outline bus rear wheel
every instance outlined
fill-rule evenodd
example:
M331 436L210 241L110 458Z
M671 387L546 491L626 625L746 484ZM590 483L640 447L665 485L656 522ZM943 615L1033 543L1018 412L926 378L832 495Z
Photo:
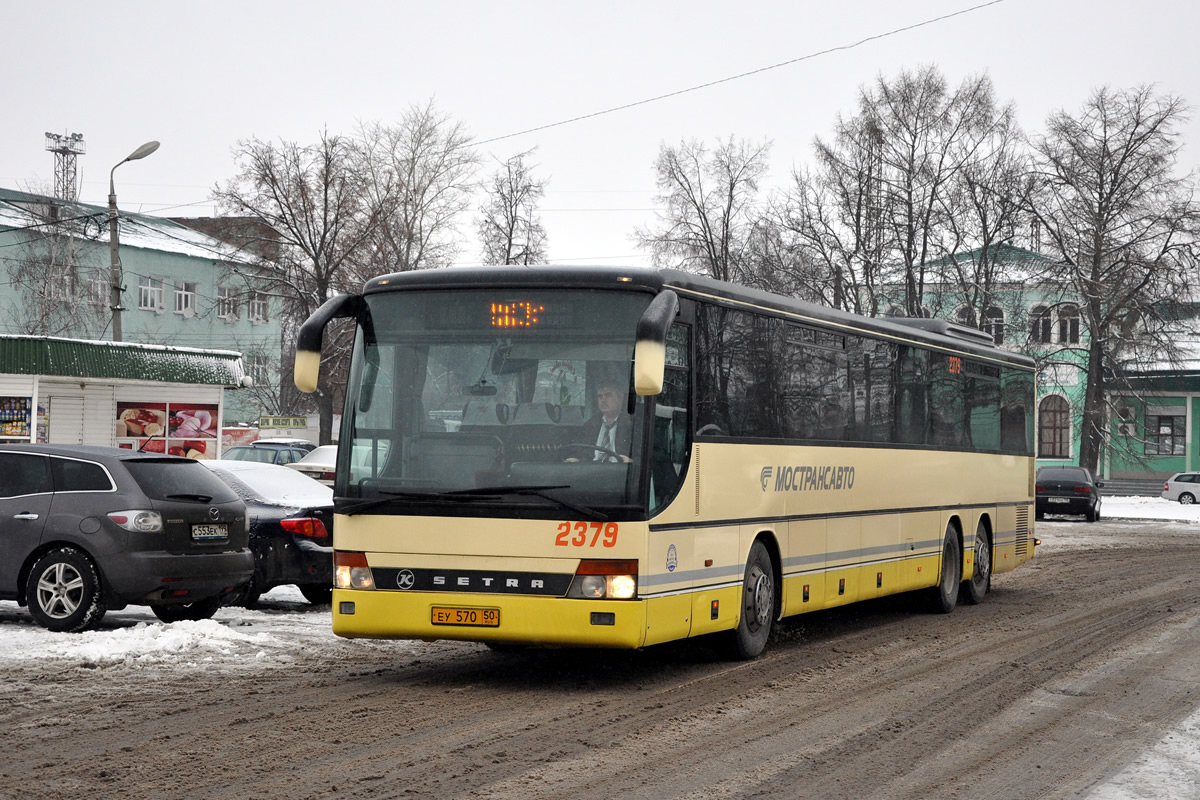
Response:
M756 541L751 548L744 575L739 624L733 635L732 653L737 659L747 660L755 658L765 649L774 621L776 602L776 584L773 563L765 545L760 541Z
M981 519L976 530L973 557L973 574L971 579L962 583L960 598L967 603L974 605L981 603L989 590L992 570L992 555L987 533L987 528Z
M943 542L939 584L932 590L932 610L937 613L951 613L956 606L962 574L962 562L961 551L956 528L953 523L948 523Z

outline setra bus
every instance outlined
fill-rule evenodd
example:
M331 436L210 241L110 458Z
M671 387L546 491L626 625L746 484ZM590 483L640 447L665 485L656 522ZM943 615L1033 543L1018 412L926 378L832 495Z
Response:
M735 657L752 658L763 650L775 621L787 616L892 594L923 590L938 612L983 600L993 576L1034 557L1033 362L995 347L988 334L942 321L865 318L675 270L491 266L410 272L371 278L360 293L330 299L301 326L294 379L301 391L315 391L324 328L334 318L349 317L357 324L337 454L333 631L341 636L585 647L637 648L698 635L722 634Z

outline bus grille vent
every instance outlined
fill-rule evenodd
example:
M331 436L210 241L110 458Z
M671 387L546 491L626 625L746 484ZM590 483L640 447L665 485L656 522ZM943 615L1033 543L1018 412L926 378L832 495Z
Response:
M700 469L700 448L694 446L693 451L694 467L695 489L695 515L699 517L700 511L700 482L701 478Z
M1015 549L1015 553L1017 557L1023 557L1027 555L1029 538L1029 514L1028 507L1019 507L1016 512Z

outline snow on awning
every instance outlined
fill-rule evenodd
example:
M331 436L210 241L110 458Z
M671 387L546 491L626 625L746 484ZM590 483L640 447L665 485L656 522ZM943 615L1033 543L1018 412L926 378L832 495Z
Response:
M245 374L240 352L231 351L46 337L11 335L0 335L0 373L122 380L132 380L239 387Z

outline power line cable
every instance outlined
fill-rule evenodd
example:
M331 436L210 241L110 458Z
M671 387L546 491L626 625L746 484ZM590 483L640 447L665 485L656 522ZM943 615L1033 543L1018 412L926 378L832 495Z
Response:
M476 147L597 117L675 97L763 73L836 52L850 50L872 41L883 39L1002 3L1008 0L991 0L971 7L863 38L855 42L832 47L782 62L645 99L547 124L471 143Z

